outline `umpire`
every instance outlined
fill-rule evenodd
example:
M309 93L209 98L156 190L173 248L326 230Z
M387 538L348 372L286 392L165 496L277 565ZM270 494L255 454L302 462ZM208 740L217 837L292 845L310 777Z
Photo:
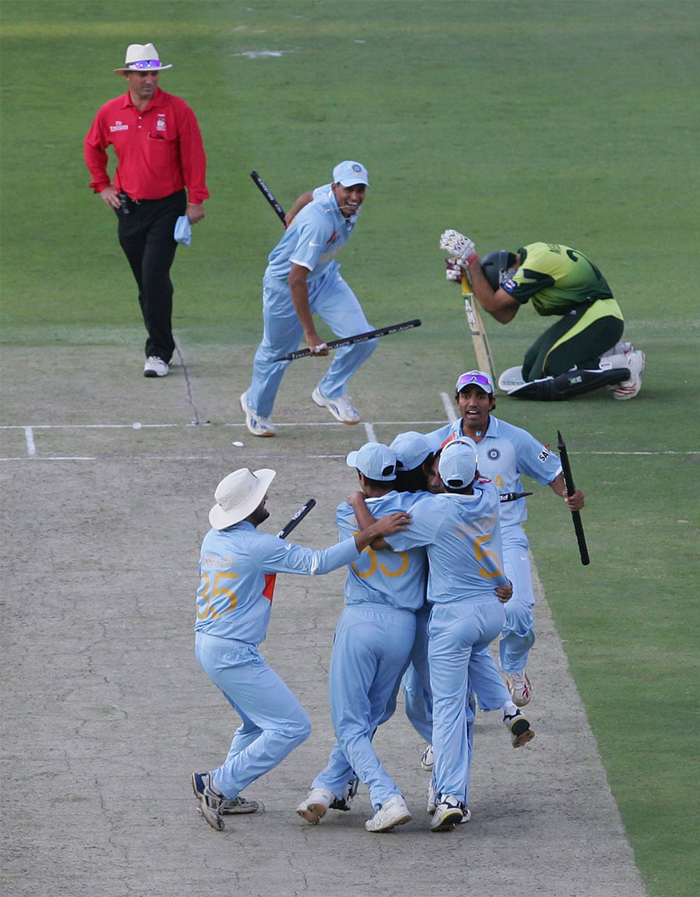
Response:
M145 377L165 377L169 371L169 364L175 348L171 325L173 288L170 272L177 246L174 234L177 219L186 215L190 225L200 221L205 215L203 202L210 196L205 183L206 159L199 127L192 109L181 99L160 89L158 82L160 71L173 66L162 64L153 43L129 45L124 66L113 70L127 79L128 93L107 102L99 110L84 141L85 162L92 176L90 185L117 214L119 242L128 260L138 285L140 305L148 334L144 372ZM107 148L112 145L117 157L117 167L113 184L107 171Z

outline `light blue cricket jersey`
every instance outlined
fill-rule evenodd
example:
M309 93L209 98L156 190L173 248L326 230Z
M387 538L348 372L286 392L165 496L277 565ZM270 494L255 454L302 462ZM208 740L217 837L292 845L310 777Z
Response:
M244 521L226 530L211 529L203 539L199 564L200 580L197 597L195 630L219 637L239 640L257 645L265 639L270 616L276 574L280 572L314 575L328 573L360 557L353 538L319 551L295 545L270 534L258 533L250 521Z
M558 456L525 430L490 415L488 429L482 441L476 444L470 439L476 448L479 472L493 482L500 493L524 491L519 474L527 474L542 485L549 485L562 470ZM500 505L500 521L502 526L521 525L527 518L527 504L525 498ZM450 424L426 435L435 451L450 437L466 438L462 432L462 418Z
M483 599L494 595L494 589L500 585L507 585L508 581L503 572L503 557L499 517L499 500L497 488L489 480L478 480L474 485L474 494L470 496L452 493L434 495L421 492L421 498L411 507L412 523L408 529L385 538L396 551L405 551L423 544L427 549L429 568L427 596L429 602L440 603L466 599Z
M311 282L319 279L331 270L337 270L340 266L335 260L336 253L347 243L361 210L346 220L341 213L330 184L315 189L312 201L302 208L275 248L269 255L266 273L283 281L288 278L293 263L305 267L310 271L307 280Z
M356 605L369 603L385 605L415 611L422 607L425 599L427 578L427 561L426 550L422 547L416 547L405 551L375 550L370 547L363 551L358 559L350 564L348 575L345 586L345 605ZM367 507L375 518L398 511L410 511L419 497L415 494L392 491L384 496L366 499ZM339 505L335 514L341 540L349 537L359 529L354 511L348 502Z

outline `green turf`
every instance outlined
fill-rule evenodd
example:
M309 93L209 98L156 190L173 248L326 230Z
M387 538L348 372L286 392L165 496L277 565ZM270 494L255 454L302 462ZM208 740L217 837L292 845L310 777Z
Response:
M420 398L448 386L471 358L459 293L444 283L438 236L448 226L468 232L482 252L539 239L559 240L581 248L599 264L621 302L631 337L649 356L643 392L631 403L616 403L603 393L557 405L528 405L500 398L499 413L554 443L558 427L568 440L578 481L590 499L584 515L593 560L589 569L579 565L570 524L545 493L533 497L529 530L546 591L647 888L656 897L694 896L698 872L698 809L690 785L697 780L697 737L698 517L693 489L698 470L696 349L700 327L694 299L700 176L697 148L699 3L695 2L452 2L331 2L61 2L2 2L2 182L2 341L31 346L134 343L136 357L142 340L131 276L117 244L115 218L88 189L80 143L98 106L124 87L112 71L132 40L152 40L174 68L162 75L161 84L191 102L200 120L210 164L208 213L189 249L180 249L175 268L177 334L186 344L220 343L223 349L251 354L260 330L259 284L267 254L281 231L277 220L248 177L257 168L286 208L302 190L326 181L340 158L358 158L369 167L372 186L357 232L341 258L345 272L376 326L421 316L423 329L376 353L355 392L377 389L377 406L400 417L441 413ZM527 308L510 327L488 324L499 369L517 363L543 323Z

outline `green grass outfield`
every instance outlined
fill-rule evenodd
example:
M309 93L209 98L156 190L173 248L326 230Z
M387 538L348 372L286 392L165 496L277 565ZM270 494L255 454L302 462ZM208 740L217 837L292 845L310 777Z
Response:
M448 226L470 234L482 252L545 238L580 247L601 266L622 305L628 336L648 354L644 389L634 402L616 403L605 393L549 406L499 398L499 414L553 443L560 428L568 441L577 481L589 498L584 517L593 563L586 569L578 563L573 535L544 493L533 496L528 529L545 589L646 886L653 897L695 897L698 878L698 510L697 244L700 173L697 154L699 2L573 2L318 0L314 2L43 2L4 0L0 8L2 31L2 335L3 343L30 346L133 345L134 376L139 376L142 337L130 273L116 241L116 224L100 200L88 191L81 141L99 105L124 89L114 73L128 43L152 40L173 69L162 74L161 85L189 101L199 117L210 162L208 216L175 264L177 335L195 356L197 344L218 344L222 352L250 359L260 331L259 284L267 254L280 234L279 223L248 177L257 168L286 208L301 191L327 181L335 162L354 157L368 165L372 186L357 232L340 261L375 327L419 316L425 325L379 350L358 379L357 402L372 378L378 414L423 417L445 413L422 402L421 391L448 390L456 375L473 362L459 291L445 284L438 235ZM498 369L515 364L543 324L526 308L509 328L488 324Z

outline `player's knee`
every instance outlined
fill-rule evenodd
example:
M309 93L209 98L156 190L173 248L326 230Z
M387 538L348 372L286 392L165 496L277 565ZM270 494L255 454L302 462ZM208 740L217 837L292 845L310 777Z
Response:
M368 359L376 349L378 344L378 338L355 344L352 348L356 355L360 357L364 360Z

